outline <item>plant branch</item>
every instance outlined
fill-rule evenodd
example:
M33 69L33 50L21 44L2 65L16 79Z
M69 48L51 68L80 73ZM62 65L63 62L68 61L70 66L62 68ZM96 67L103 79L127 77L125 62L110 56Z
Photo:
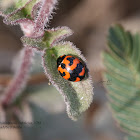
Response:
M23 57L21 63L18 70L15 74L13 79L11 80L9 85L5 90L2 97L2 105L6 106L12 103L18 95L20 93L21 93L25 86L26 86L30 69L31 65L32 58L33 54L33 48L28 46L28 47L24 45L25 46L23 50ZM26 37L30 37L37 38L42 35L44 34L44 28L45 24L49 21L50 16L53 10L55 3L56 5L57 0L42 0L40 4L38 5L42 4L37 17L35 20L31 20L25 19L23 23L22 19L19 23L23 32Z
M48 22L52 12L57 1L55 0L42 0L42 4L41 9L40 9L37 17L35 21L35 28L34 26L36 36L41 36L44 32L44 27L45 27L47 22Z
M28 75L30 70L30 67L32 59L33 53L33 49L25 47L24 47L22 51L23 55L22 61L20 67L18 71L15 75L13 79L11 81L9 85L5 90L3 94L2 100L2 104L5 106L6 106L13 102L13 101L17 95L21 92L22 92L22 91L26 85L27 79L28 79Z

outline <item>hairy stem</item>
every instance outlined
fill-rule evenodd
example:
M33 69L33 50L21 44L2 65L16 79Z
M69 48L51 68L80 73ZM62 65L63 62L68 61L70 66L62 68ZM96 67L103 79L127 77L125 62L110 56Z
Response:
M8 87L5 90L3 94L2 100L2 104L5 106L6 106L13 102L16 96L18 96L18 94L22 92L22 91L26 85L28 77L28 76L30 69L33 53L33 49L26 47L24 47L22 51L23 51L23 56L20 67L18 71L15 75L13 79L10 83Z
M44 27L45 27L47 22L48 22L52 12L57 1L55 0L42 0L42 5L40 10L38 16L35 21L35 32L36 36L39 36L44 33Z
M2 101L1 99L3 105L6 106L10 105L23 90L27 83L29 72L30 70L33 53L33 48L25 46L23 50L23 57L21 61L21 65L20 65L18 70L15 74L9 85L5 90L2 97ZM44 32L44 28L45 24L49 21L50 16L53 10L55 3L56 5L57 0L41 0L41 5L42 3L40 10L39 10L37 18L34 20L26 20L23 22L19 23L23 32L26 37L36 38L42 36Z

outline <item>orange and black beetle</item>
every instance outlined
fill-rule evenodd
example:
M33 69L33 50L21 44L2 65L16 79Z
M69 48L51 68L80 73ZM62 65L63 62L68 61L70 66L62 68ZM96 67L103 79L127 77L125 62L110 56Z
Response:
M82 62L77 58L73 56L69 55L64 55L60 56L57 60L57 68L60 74L64 79L75 82L81 81L85 76L85 70L86 68L83 62Z

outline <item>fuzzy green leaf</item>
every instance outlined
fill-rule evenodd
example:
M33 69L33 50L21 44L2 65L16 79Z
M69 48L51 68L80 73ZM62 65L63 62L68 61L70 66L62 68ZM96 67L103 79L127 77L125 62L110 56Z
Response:
M45 42L47 40L49 45L52 46L60 41L73 34L73 31L67 27L63 26L64 27L58 27L54 29L49 30L45 30L47 31L45 35L44 40Z
M0 7L0 11L2 11L4 15L9 15L10 14L18 9L19 9L25 6L29 1L30 0L14 0L10 1L0 0L0 4L1 2Z
M25 21L25 17L27 19L32 19L31 14L33 6L39 1L37 0L16 0L14 1L10 4L9 5L8 3L6 8L2 5L0 6L0 10L5 17L4 22L7 24L16 24L17 22L22 20L23 18ZM4 0L1 0L1 3L4 3Z
M67 112L70 118L74 120L76 120L81 114L83 112L88 108L92 101L93 93L93 88L91 80L91 78L89 75L83 80L79 82L71 82L61 77L57 69L57 58L61 55L65 55L69 54L74 55L80 58L86 63L86 61L80 51L69 42L64 42L66 43L60 43L56 45L51 49L47 49L44 55L44 62L43 62L45 69L46 74L49 78L51 83L55 86L62 95L63 96L67 106Z
M22 37L22 42L26 45L40 49L44 50L46 47L46 51L44 55L44 60L43 62L46 73L49 78L51 82L58 90L63 96L67 106L67 110L69 117L75 120L81 115L81 113L85 111L89 106L92 101L93 92L93 88L91 80L91 78L88 73L87 75L89 75L83 80L79 82L72 82L68 81L61 77L57 69L57 58L60 56L66 54L64 55L70 54L78 57L82 59L85 63L86 65L86 61L85 59L79 50L75 47L73 45L71 42L67 42L63 43L58 41L60 41L66 37L72 34L72 32L69 28L65 27L61 27L61 28L52 29L50 30L46 30L45 35L37 39L36 38Z
M122 129L126 132L131 136L134 136L129 138L129 140L133 140L140 139L140 66L140 36L139 34L133 35L131 35L131 33L124 31L124 29L119 25L114 26L116 27L111 27L109 31L108 43L110 50L108 53L104 53L104 63L106 67L107 70L105 74L105 80L110 79L111 79L111 84L109 85L105 85L108 91L108 95L110 102L110 106L113 112L114 116Z
M21 41L25 44L29 46L31 46L39 49L43 49L47 47L53 47L53 45L54 45L60 41L64 39L72 34L72 30L67 27L60 27L53 29L49 29L45 31L45 33L42 37L38 38L30 38L25 36L21 38Z
M139 140L139 138L132 137L128 137L127 140Z

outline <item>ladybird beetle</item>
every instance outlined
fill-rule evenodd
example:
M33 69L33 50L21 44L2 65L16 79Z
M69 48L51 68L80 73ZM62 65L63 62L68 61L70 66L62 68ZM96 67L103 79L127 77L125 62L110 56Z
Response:
M57 68L60 74L64 79L75 82L81 81L85 76L85 70L86 68L84 64L77 58L73 56L69 55L64 55L60 56L57 60Z

